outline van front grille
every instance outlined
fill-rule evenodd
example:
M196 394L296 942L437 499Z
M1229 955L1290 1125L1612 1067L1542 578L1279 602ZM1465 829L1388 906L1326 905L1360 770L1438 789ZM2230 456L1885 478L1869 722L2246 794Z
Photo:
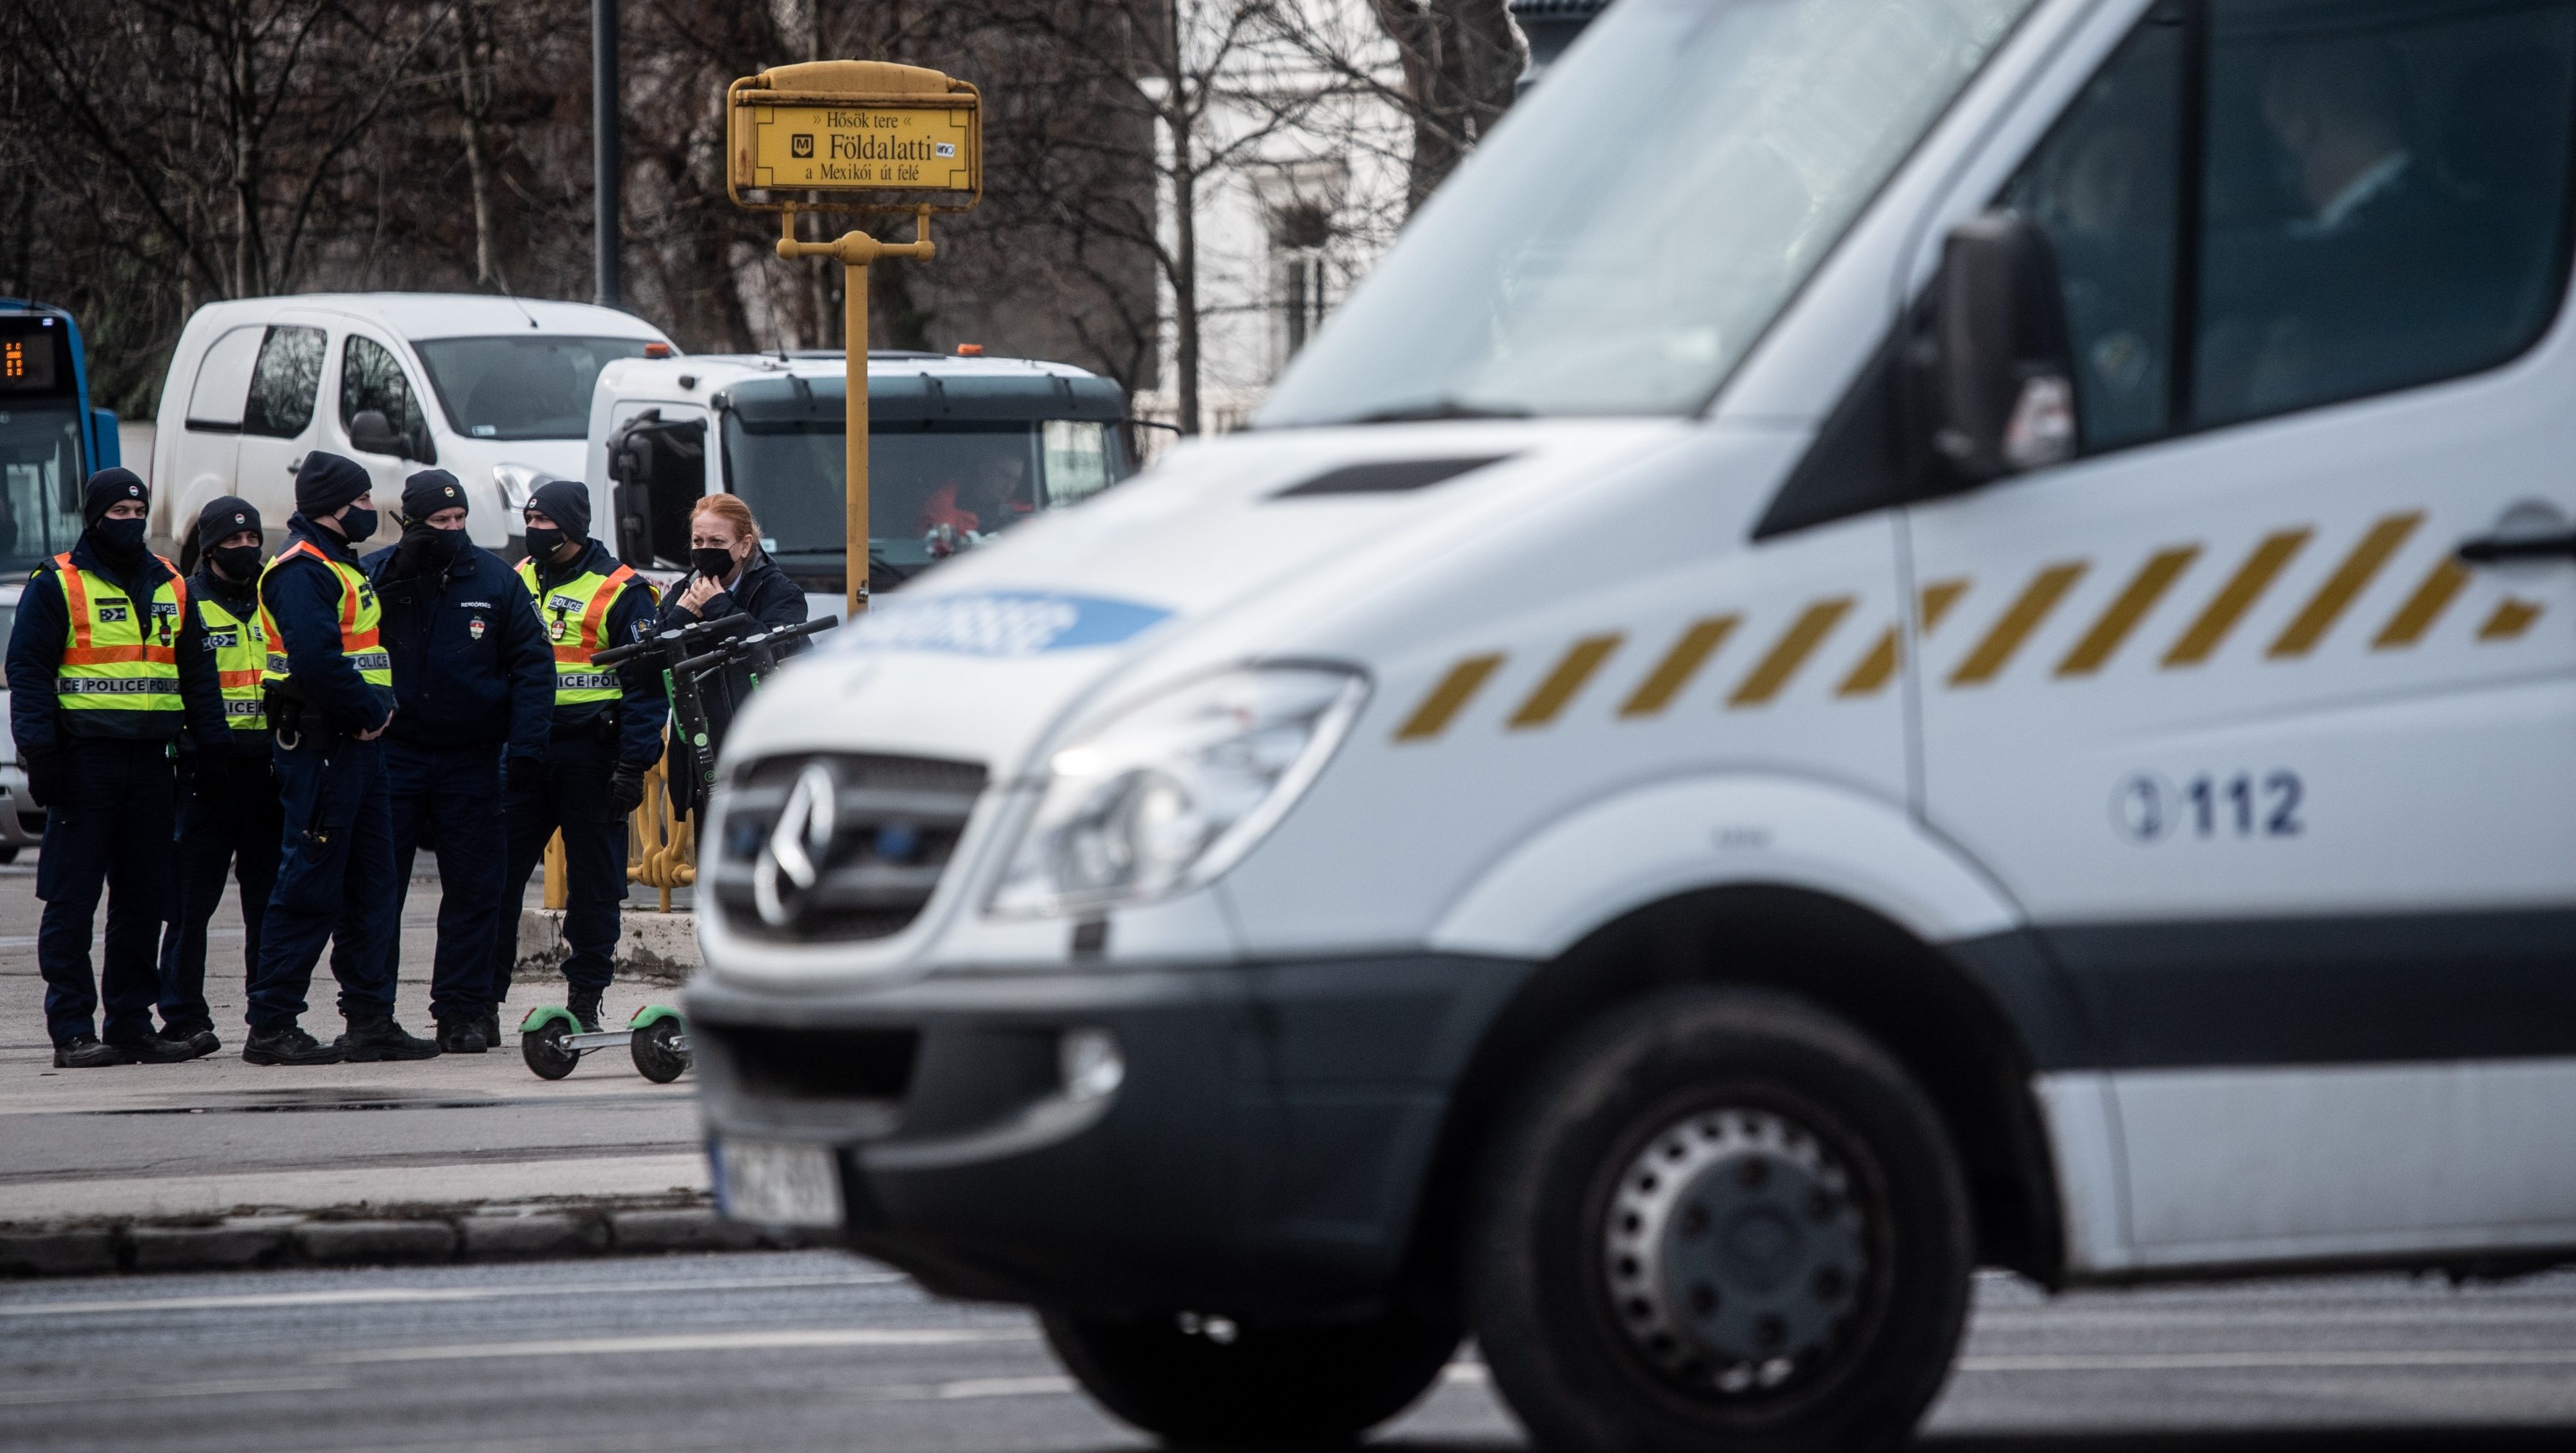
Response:
M713 893L729 927L749 938L796 943L851 942L889 937L909 925L934 893L988 776L981 765L927 758L829 753L781 755L737 768L723 790L722 833L711 863ZM791 814L790 831L781 839L778 827Z

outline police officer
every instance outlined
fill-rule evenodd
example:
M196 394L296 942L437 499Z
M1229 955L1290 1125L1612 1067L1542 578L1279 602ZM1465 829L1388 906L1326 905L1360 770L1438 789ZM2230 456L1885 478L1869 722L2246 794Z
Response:
M12 728L34 798L48 809L36 884L44 907L36 945L57 1069L185 1060L212 1050L212 1038L179 1042L152 1033L151 1013L160 988L155 947L173 870L174 744L183 734L201 749L220 755L223 724L212 659L193 637L186 582L145 544L149 491L131 471L110 468L92 475L83 498L84 531L72 549L39 566L22 594L6 655ZM103 885L109 896L102 969L93 981L89 952L93 920ZM105 1042L92 1030L103 992Z
M435 846L442 887L431 998L437 1045L444 1053L481 1053L499 1042L496 993L490 980L495 934L515 936L516 915L502 913L507 841L500 814L505 750L509 778L530 785L542 779L555 691L554 658L527 593L504 561L473 544L465 532L469 505L459 480L443 469L412 474L401 495L405 530L398 544L367 556L363 564L378 593L397 709L383 741L395 858L395 910L398 918L416 853L426 833ZM386 977L395 976L400 939L388 938Z
M225 723L220 754L201 747L181 763L176 906L160 942L160 1009L166 1037L203 1045L207 1053L220 1047L203 989L209 922L218 905L228 869L237 880L245 940L243 964L246 983L259 958L266 907L277 876L282 824L264 708L262 683L267 647L256 603L263 545L262 517L247 500L226 495L204 506L194 527L200 564L188 580L189 606L203 651L211 656L218 680Z
M299 465L289 543L262 573L258 594L269 651L264 675L283 815L281 863L251 989L244 1059L254 1064L287 1065L433 1057L434 1043L408 1034L396 1023L388 943L397 928L390 811L380 740L395 711L389 662L378 640L381 608L349 544L376 529L369 474L348 458L315 449ZM298 1025L310 980L326 939L333 941L332 967L348 1032L324 1045Z
M652 587L589 536L589 489L579 481L551 480L537 487L524 513L529 557L517 569L551 644L555 674L554 712L544 772L533 780L511 779L506 810L509 858L504 904L520 902L550 836L560 828L564 840L569 896L565 919L567 1006L586 1030L598 1030L601 997L611 978L625 884L626 816L643 800L643 775L660 753L666 706L660 673L630 662L610 673L590 663L593 651L639 640L652 630L658 607ZM493 982L505 998L516 954L515 935L505 934L496 948Z

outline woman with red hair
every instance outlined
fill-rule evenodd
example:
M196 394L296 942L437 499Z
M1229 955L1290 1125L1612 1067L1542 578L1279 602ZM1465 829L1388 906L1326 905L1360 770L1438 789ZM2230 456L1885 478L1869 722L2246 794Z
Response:
M698 499L691 516L691 574L680 588L666 595L660 623L664 631L736 615L753 617L761 627L793 625L809 618L805 596L761 548L758 524L746 503L734 494L718 493ZM703 686L711 752L718 746L737 706L753 687L747 667L737 665ZM686 813L694 805L698 771L695 751L675 729L669 740L667 772L675 811Z

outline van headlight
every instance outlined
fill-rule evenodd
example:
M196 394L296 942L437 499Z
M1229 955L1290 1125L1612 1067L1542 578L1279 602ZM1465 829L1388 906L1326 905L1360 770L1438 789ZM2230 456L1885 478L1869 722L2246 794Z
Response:
M502 463L494 466L492 472L495 485L505 511L514 517L524 512L536 487L552 477L544 470L531 464Z
M1146 901L1212 881L1239 860L1281 819L1329 758L1366 696L1366 680L1356 673L1331 667L1297 666L1237 669L1182 685L1091 728L1054 752L1045 767L1042 797L988 906L998 916L1037 916Z

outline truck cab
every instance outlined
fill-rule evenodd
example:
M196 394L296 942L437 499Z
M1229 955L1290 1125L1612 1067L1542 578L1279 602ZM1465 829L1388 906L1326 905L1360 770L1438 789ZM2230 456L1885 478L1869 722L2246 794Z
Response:
M740 1219L823 1224L944 1292L1028 1303L1083 1386L1128 1420L1183 1443L1343 1439L1404 1407L1466 1335L1538 1446L1606 1452L1887 1448L1902 1442L1949 1374L1979 1266L2059 1286L2373 1266L2495 1271L2576 1257L2576 326L2563 304L2576 251L2576 0L1803 0L1618 0L1430 200L1239 434L1176 449L1112 495L946 564L766 687L733 727L698 872L706 965L688 1001L722 1203Z
M807 591L814 618L841 615L845 576L845 359L838 351L709 356L621 361L603 370L592 404L589 478L614 482L616 545L626 563L654 573L687 568L691 508L705 494L733 493L746 501L763 527L762 547ZM997 357L880 350L868 356L871 588L885 591L1044 512L1092 498L1130 472L1124 391L1113 381L1068 365Z
M0 297L0 638L4 638L29 574L45 560L70 549L82 533L81 500L89 474L121 463L114 413L89 406L86 353L76 322L67 310L39 303ZM0 682L0 863L42 839L43 811L27 797L25 777L6 732L7 687Z

